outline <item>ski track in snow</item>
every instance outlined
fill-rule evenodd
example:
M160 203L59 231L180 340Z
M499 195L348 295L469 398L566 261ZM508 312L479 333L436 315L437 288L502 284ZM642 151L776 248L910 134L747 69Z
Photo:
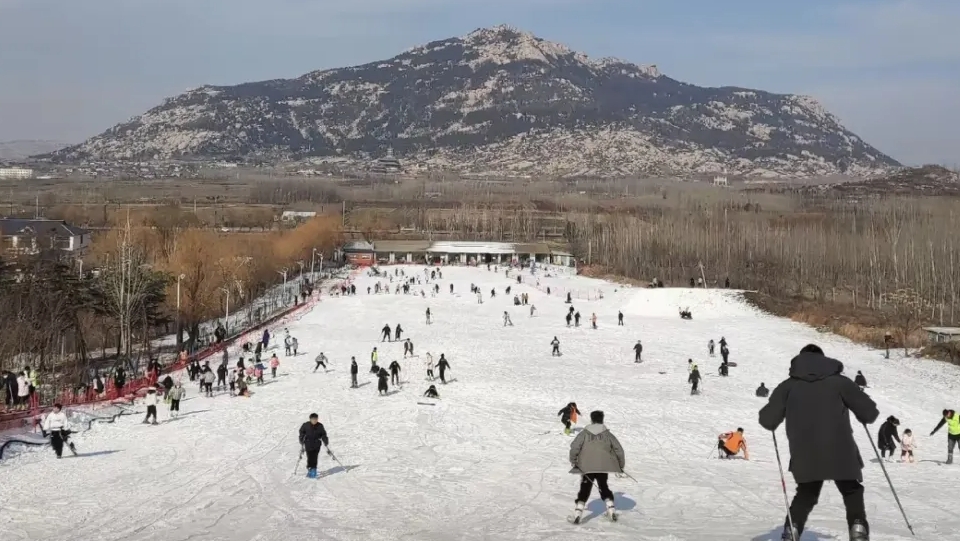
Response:
M378 278L359 277L356 297L328 298L288 328L302 345L299 357L281 357L280 377L246 398L200 397L189 381L181 419L147 427L135 415L98 425L73 439L85 457L54 460L49 448L22 451L0 462L0 540L188 541L193 540L577 540L590 537L613 540L678 541L710 539L778 541L784 506L771 438L755 421L764 400L753 395L761 380L771 389L785 377L791 356L812 341L843 362L849 375L863 369L883 417L893 414L918 437L917 464L886 464L919 539L958 539L960 499L955 489L960 469L937 465L945 456L946 430L928 438L942 408L956 406L959 368L934 361L894 358L802 325L758 313L731 291L629 288L576 276L540 277L543 286L604 289L604 300L574 302L582 317L582 328L565 328L563 299L488 270L446 267L438 296L365 294ZM639 482L611 478L622 520L615 524L605 521L596 490L580 527L567 524L579 480L568 472L569 443L555 413L571 400L585 413L602 408L608 425L626 448L627 469ZM864 459L867 508L874 541L910 539L862 427L853 428ZM307 480L303 461L296 474L298 426L316 411L346 472L322 452L318 480ZM827 484L802 540L847 539L842 500L833 485ZM368 369L371 348L378 346L382 366L397 358L404 367L402 391L380 398ZM426 387L422 356L446 354L452 367L436 406L417 405ZM715 460L716 434L744 426L753 461ZM379 343L379 328L401 323L421 358L403 361L401 343ZM735 366L726 380L715 376L720 359L706 356L706 341L727 338ZM689 396L686 359L692 358L706 375L702 396ZM539 313L530 318L528 306L514 307L504 287L529 294ZM359 361L361 389L349 389L349 356ZM322 350L330 360L330 372L313 373L313 358ZM632 345L642 338L645 363L633 363ZM555 334L561 341L562 358L550 357L550 342ZM484 305L467 292L474 282L485 292ZM694 320L680 321L676 308L690 306ZM502 327L504 309L510 311L515 327ZM787 467L787 440L781 427L780 446ZM591 312L598 314L599 330L588 328ZM422 267L402 267L409 276L423 274ZM625 327L616 326L617 310L625 312ZM425 325L425 308L430 307L435 323Z

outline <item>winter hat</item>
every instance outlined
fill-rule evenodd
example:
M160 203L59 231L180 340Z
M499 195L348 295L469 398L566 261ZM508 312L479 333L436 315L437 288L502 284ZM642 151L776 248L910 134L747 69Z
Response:
M805 346L799 351L802 353L813 353L823 355L824 353L822 349L818 346L814 344L809 344Z
M604 412L599 410L590 412L590 418L592 423L597 424L603 424L604 420Z

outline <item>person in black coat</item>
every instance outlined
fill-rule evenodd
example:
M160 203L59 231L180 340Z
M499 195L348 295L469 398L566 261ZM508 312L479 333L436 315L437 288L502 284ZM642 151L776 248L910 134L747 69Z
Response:
M313 478L317 475L318 456L323 444L328 447L328 453L330 455L328 437L324 427L318 420L318 414L312 413L309 417L309 421L305 423L300 427L299 434L299 440L302 450L307 456L307 476Z
M447 383L445 379L445 371L451 368L447 360L442 353L438 362L437 367L439 371L439 376L443 384Z
M691 385L691 395L699 394L699 384L702 378L697 366L693 365L688 378L688 381Z
M561 417L561 422L564 426L564 433L568 435L571 433L571 427L574 415L581 416L582 414L578 409L575 402L570 402L559 411L557 415Z
M350 370L351 376L351 388L358 388L357 378L358 370L358 366L355 357L351 357L351 366Z
M784 528L783 539L799 539L811 511L817 503L824 481L832 480L842 494L852 541L868 540L869 531L864 504L864 489L861 483L863 462L853 436L849 415L851 410L861 424L874 423L879 414L876 404L853 381L842 375L844 364L834 359L826 357L817 345L806 345L792 361L788 378L775 388L767 404L759 411L759 425L773 432L785 421L791 457L789 467L798 486ZM792 537L789 528L791 516L796 535Z
M390 376L392 385L399 386L401 382L400 381L400 377L401 367L398 362L394 359L389 366Z
M881 425L878 431L877 444L881 454L881 458L885 458L888 452L892 459L896 446L895 442L900 443L898 432L899 420L893 416L889 416Z
M861 371L857 371L854 381L859 387L862 390L868 386L867 381L863 375Z
M635 352L635 362L638 363L642 362L642 354L643 348L642 344L639 339L633 348Z
M388 382L390 375L388 371L384 368L380 367L377 373L378 383L378 392L380 395L384 395L388 393Z
M385 324L385 325L382 329L382 338L381 342L388 341L390 341L391 335L391 328L389 324Z
M769 389L765 387L765 385L762 381L760 385L757 389L756 392L756 396L759 397L764 398L768 397L769 393Z

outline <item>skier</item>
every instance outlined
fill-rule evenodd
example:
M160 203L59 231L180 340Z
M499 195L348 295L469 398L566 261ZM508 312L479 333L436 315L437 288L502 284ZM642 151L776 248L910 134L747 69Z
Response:
M762 381L760 385L757 389L756 392L756 396L758 397L765 398L769 396L769 389L765 387L765 385Z
M154 387L149 387L143 401L147 408L145 417L142 423L145 424L150 424L150 420L152 416L152 424L157 426L157 405L159 401L159 398Z
M390 375L388 371L384 368L380 367L377 372L378 384L378 393L381 395L385 395L388 391L388 382Z
M54 410L46 416L42 422L41 427L44 434L49 434L52 446L58 459L62 458L63 447L66 442L71 452L76 456L77 453L73 443L67 441L71 432L66 414L62 411L63 406L58 403L54 405Z
M450 368L449 364L443 353L442 353L438 362L437 367L439 371L439 376L443 384L447 383L445 379L445 371Z
M575 524L580 523L582 513L595 482L599 490L601 499L606 503L606 516L611 520L615 521L619 518L615 508L614 495L608 486L608 473L623 474L625 465L625 456L623 448L617 439L604 425L604 415L602 411L592 411L590 415L591 424L578 434L571 444L569 458L572 468L570 472L581 475L580 485L575 504L575 512L570 521Z
M179 407L181 401L185 395L185 389L183 389L182 384L178 381L173 388L169 391L168 396L170 400L170 410L169 408L170 418L175 418L179 417Z
M696 365L693 364L692 359L688 359L688 364L687 366L688 370L688 374L692 372Z
M227 363L223 363L218 365L217 372L217 378L216 383L218 391L227 386L226 379L228 369L227 369Z
M214 372L207 366L204 372L202 377L203 387L205 391L207 397L213 397L213 385L216 379Z
M513 326L513 324L508 312L504 310L503 317L503 326Z
M574 315L574 321L575 327L579 327L580 325L580 321L581 317L579 311L576 311Z
M318 455L323 445L327 445L327 454L330 455L328 436L323 425L319 421L318 413L311 413L308 421L301 426L299 432L299 441L301 445L301 456L305 453L307 456L307 478L317 478Z
M430 385L426 391L423 396L426 398L441 399L435 385Z
M249 397L249 392L247 382L245 378L243 373L238 371L237 376L236 384L237 390L237 396L244 396Z
M559 411L557 415L561 417L561 422L564 426L564 435L571 435L571 425L576 424L578 416L582 413L579 411L575 402L570 402Z
M702 378L697 366L698 365L693 364L691 370L689 374L688 381L691 385L691 395L699 394L699 384Z
M572 317L573 312L572 311L567 313L565 317L566 324L567 328L571 326Z
M860 390L864 390L868 386L867 381L861 371L857 371L854 381L858 386Z
M266 349L268 348L271 335L268 329L264 329L260 343L262 347L262 349Z
M728 362L729 350L725 344L722 344L720 348L720 353L722 358L723 364L727 364Z
M727 346L727 342L725 339L725 337L721 337L719 344L721 347L722 348Z
M434 381L434 376L433 367L434 369L433 356L428 351L425 357L425 364L427 379L429 381Z
M904 430L901 442L901 462L907 462L914 463L914 450L916 446L911 429L908 428Z
M714 356L715 354L715 343L713 339L710 339L708 343L708 352L709 356Z
M555 336L551 342L552 350L551 356L561 356L560 349L560 343L557 337Z
M724 360L719 367L718 372L721 377L727 377L728 375L728 370L729 366L725 358Z
M296 337L291 337L291 346L293 354L293 356L297 356L298 354L298 341Z
M391 378L391 384L395 386L399 386L401 382L400 379L401 365L395 360L389 365L389 369Z
M450 295L454 293L454 285L452 282L449 286Z
M426 310L426 322L428 325L431 324L431 312L429 306Z
M960 447L960 415L953 410L944 409L942 413L942 417L939 423L929 435L932 436L946 423L948 430L948 441L947 445L948 449L946 464L952 464L953 460L953 450L955 446Z
M623 311L618 311L618 326L624 326L624 316L622 312Z
M407 338L404 342L404 353L403 355L405 359L408 355L413 356L414 354L413 349L413 345L409 338Z
M900 444L900 440L898 433L899 420L895 417L891 415L881 425L878 431L877 440L877 446L881 454L881 458L885 458L888 452L892 460L896 447L895 441Z
M591 317L591 321L592 327L595 331L597 328L597 317L595 313L592 313Z
M379 371L378 364L378 352L376 347L374 347L371 353L371 366L370 373L375 374Z
M534 317L536 310L536 306L531 304L530 307L530 317Z
M271 357L269 362L272 378L276 378L277 374L277 370L279 366L280 362L276 355Z
M315 359L316 364L314 371L315 372L322 366L326 372L327 368L326 363L327 359L322 351ZM355 360L354 363L355 366Z
M162 386L164 390L164 394L163 396L165 401L169 401L169 393L171 389L172 389L174 385L174 381L172 377L168 374L162 381Z
M642 344L639 339L633 348L635 352L635 362L638 363L642 362L642 354L643 348Z
M292 347L292 338L288 333L284 338L284 340L285 356L289 356L291 355Z
M749 460L749 454L743 434L744 428L737 428L736 432L730 432L722 434L718 438L718 450L723 453L722 458L730 458L736 456L742 449L745 460Z
M401 324L397 324L395 328L395 338L396 342L401 340L401 335L403 331L400 325Z
M759 411L759 424L772 432L786 419L790 454L790 469L798 486L785 523L782 540L799 540L810 513L817 502L825 480L833 480L843 497L851 541L869 541L869 530L864 503L862 480L863 463L851 429L848 411L852 411L861 424L872 424L879 415L876 405L855 383L842 375L843 363L826 357L820 347L812 344L806 346L792 359L789 377L774 389L767 404Z
M358 386L357 378L358 372L358 366L355 357L351 357L351 366L350 370L351 376L351 388L357 388Z
M385 324L385 325L382 329L382 338L381 342L388 341L392 340L391 339L391 328L389 324Z

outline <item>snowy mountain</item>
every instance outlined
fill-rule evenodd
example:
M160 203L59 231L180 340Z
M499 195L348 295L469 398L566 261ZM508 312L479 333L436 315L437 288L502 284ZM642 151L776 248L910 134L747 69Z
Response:
M153 160L185 157L284 160L324 159L366 160L382 156L390 147L407 167L429 167L476 173L572 175L681 174L721 172L757 176L816 176L834 174L865 175L899 165L849 131L813 98L732 87L703 88L663 76L655 65L641 66L610 58L594 60L569 48L503 25L416 47L390 59L352 67L311 72L295 79L282 79L227 86L203 86L180 95L85 142L56 153L56 158L67 160L82 158Z
M883 353L792 321L758 313L730 290L679 288L632 288L578 276L538 273L537 280L526 274L522 283L484 268L444 266L439 295L366 294L366 288L388 280L363 273L354 279L359 295L330 296L269 329L277 337L286 329L300 341L300 355L288 357L271 345L281 357L278 377L256 386L250 398L231 398L225 389L208 399L181 373L187 396L175 421L161 405L158 426L143 425L142 405L125 406L131 414L71 436L81 456L57 461L49 448L13 449L0 460L1 539L59 541L259 540L416 541L779 541L785 509L772 436L757 423L759 409L767 402L753 393L761 381L772 389L787 376L791 359L804 344L815 343L844 363L848 376L862 369L883 418L893 414L916 433L916 464L885 464L918 537L907 532L870 444L879 424L853 430L863 459L866 507L873 541L950 541L960 527L956 493L957 465L944 467L946 428L929 438L943 407L956 407L959 366L908 357L884 360ZM605 424L624 447L628 478L609 478L620 520L615 524L603 518L604 504L594 489L579 527L564 520L572 513L580 478L568 472L571 437L565 436L557 411L572 400L583 413L574 431L586 426L591 410L605 411ZM842 496L828 483L807 525L803 541L847 540ZM305 479L305 459L299 460L298 429L312 411L318 413L338 462L320 452L319 479ZM377 346L381 365L399 361L403 383L380 397L367 360ZM717 460L717 435L743 426L751 460ZM419 357L404 359L400 342L379 342L379 328L401 322ZM707 340L727 339L735 366L727 377L717 377L718 357L707 356ZM567 290L585 319L597 313L598 329L564 326ZM426 381L425 353L448 358L447 384ZM691 357L704 374L702 394L691 396L686 364ZM502 293L506 286L530 295L536 316ZM777 436L784 469L790 464L790 447L781 426ZM357 357L359 388L350 388L350 358ZM643 363L634 363L632 345L643 338ZM314 358L322 351L328 358L327 370L314 371ZM695 319L686 322L677 316L677 306L690 307ZM439 388L440 400L422 398L430 383ZM484 291L483 305L467 292L470 283ZM562 357L550 356L552 337L559 339ZM513 327L501 324L504 309L512 315ZM409 267L406 276L420 276L424 267ZM428 305L434 317L429 326L422 315ZM230 346L231 365L243 351ZM624 312L624 327L615 324L618 311ZM796 485L785 471L791 497Z

